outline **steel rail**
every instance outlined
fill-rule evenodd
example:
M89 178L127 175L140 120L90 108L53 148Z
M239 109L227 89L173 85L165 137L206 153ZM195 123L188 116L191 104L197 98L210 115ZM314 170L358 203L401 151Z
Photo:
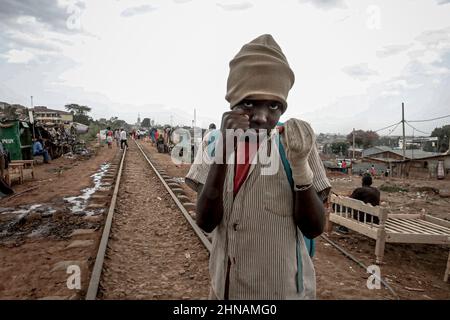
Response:
M95 262L91 276L87 292L85 298L87 300L95 300L97 295L103 266L104 259L106 252L107 247L110 234L113 217L117 199L124 161L126 156L127 148L125 148L123 152L122 157L120 164L119 170L117 172L117 176L114 190L102 235L100 243Z
M140 145L135 141L136 144L146 160L149 164L168 192L171 196L174 201L185 218L191 226L202 243L210 253L212 245L205 235L204 231L200 229L196 223L187 211L163 178L151 161L147 156Z

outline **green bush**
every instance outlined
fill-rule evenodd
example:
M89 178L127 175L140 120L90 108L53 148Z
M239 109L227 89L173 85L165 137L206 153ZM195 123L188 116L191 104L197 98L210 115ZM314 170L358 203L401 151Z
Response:
M382 184L379 189L382 191L387 192L393 193L394 192L408 192L408 189L404 188L400 186L386 183L384 184Z
M92 122L91 122L89 126L88 132L79 136L79 140L83 140L87 143L92 141L96 139L97 137L97 132L98 134L100 130L105 129L100 125L96 123Z

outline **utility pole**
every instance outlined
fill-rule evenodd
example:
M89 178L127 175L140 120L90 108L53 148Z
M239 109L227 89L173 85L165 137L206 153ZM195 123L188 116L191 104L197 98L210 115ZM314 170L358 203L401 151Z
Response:
M352 133L353 139L353 155L352 160L355 159L355 128L353 128L353 135Z
M34 110L33 101L33 96L31 96L31 109L29 113L30 122L32 123L33 139L35 139L35 127L34 123L33 108Z
M402 124L403 142L402 148L403 150L403 160L404 162L406 158L405 155L406 146L405 131L405 127L404 110L404 104L402 101Z

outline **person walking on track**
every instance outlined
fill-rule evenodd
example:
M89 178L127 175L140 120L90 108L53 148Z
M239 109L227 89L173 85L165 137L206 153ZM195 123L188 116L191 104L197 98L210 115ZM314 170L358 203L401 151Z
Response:
M124 144L128 149L127 138L127 134L125 130L123 129L125 128L121 128L120 136L121 144L121 149L124 149Z

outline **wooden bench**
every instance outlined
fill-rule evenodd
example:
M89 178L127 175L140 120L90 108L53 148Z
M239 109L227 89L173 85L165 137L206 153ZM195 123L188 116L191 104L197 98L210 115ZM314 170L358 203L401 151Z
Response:
M328 219L332 222L338 224L376 240L375 253L376 259L376 263L379 264L383 262L385 243L407 243L430 244L450 245L450 222L424 214L388 214L385 208L378 206L373 206L358 200L339 196L332 194L330 199L331 209ZM450 252L444 277L444 281L448 282L448 278L450 271ZM378 218L378 223L375 223L373 216Z

